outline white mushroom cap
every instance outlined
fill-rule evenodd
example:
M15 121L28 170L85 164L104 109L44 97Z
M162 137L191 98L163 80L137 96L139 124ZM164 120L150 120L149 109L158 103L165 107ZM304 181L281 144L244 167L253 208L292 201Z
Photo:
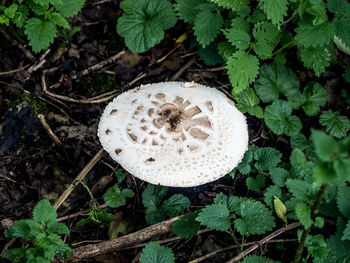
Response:
M224 94L216 89L193 83L171 82L144 85L121 94L108 104L101 117L98 130L98 135L103 148L127 171L137 177L150 183L178 187L187 187L199 185L213 181L223 176L236 167L243 157L248 147L248 132L245 117Z

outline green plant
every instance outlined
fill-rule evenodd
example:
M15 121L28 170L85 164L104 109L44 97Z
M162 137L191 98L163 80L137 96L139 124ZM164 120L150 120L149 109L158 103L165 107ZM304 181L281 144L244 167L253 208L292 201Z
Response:
M141 254L140 261L142 263L174 263L175 261L174 255L170 248L169 248L162 246L155 242L150 242L150 243L146 245Z
M17 0L8 5L5 4L6 1L1 1L3 2L0 6L0 24L4 24L11 27L14 25L18 28L17 32L24 33L29 40L29 44L32 48L34 52L39 52L48 48L55 38L57 34L57 28L69 29L70 27L69 23L67 19L75 15L80 11L86 0L31 0L27 1Z
M55 209L50 205L49 201L44 199L38 202L35 206L33 212L33 219L16 220L10 229L5 232L5 236L8 238L21 238L30 243L30 247L24 246L20 248L13 248L7 251L7 253L3 256L13 262L23 262L23 260L27 262L52 262L57 254L64 258L68 258L71 250L68 245L64 243L58 234L69 234L70 232L65 224L57 222L57 214Z

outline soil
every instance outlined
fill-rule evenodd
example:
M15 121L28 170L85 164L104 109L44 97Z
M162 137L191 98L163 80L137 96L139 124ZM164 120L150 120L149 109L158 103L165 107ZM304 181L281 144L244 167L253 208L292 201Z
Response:
M191 47L189 39L179 45L174 40L188 29L180 22L172 29L167 32L163 41L146 53L134 54L127 50L122 39L117 34L115 28L117 19L120 14L119 1L111 0L97 3L88 0L81 13L70 22L81 29L68 39L61 35L51 47L45 58L46 62L33 72L28 73L27 69L37 62L30 60L21 47L12 44L11 39L2 38L0 45L0 72L5 72L26 67L14 73L0 76L0 219L2 223L30 217L34 206L39 200L46 198L53 204L101 147L96 134L99 117L108 101L100 103L79 103L53 97L43 91L42 76L44 70L49 70L45 75L46 86L52 93L79 100L84 100L113 91L117 93L145 84L171 80L175 75L177 81L193 81L220 89L230 95L231 87L225 71L211 71L201 70L208 68ZM233 178L227 176L213 183L190 189L170 188L168 194L181 193L190 198L192 211L211 203L217 192L259 198L259 194L249 192L245 184L245 176L238 174ZM176 256L176 262L187 262L208 253L224 248L233 243L225 233L212 231L187 240L177 240L166 244L173 249ZM141 194L146 184L125 172L127 176L124 186L134 190L136 197L129 199L127 205L117 209L107 209L111 213L118 213L116 217L130 223L129 233L147 226L144 217L144 208L141 201ZM115 183L114 170L123 170L106 153L83 180L89 186L98 202L103 203L102 194ZM74 247L97 240L109 240L108 226L98 226L91 224L81 227L75 226L82 216L76 216L64 221L72 232L64 241ZM290 149L287 138L281 137L277 139L269 134L260 120L247 114L250 140L259 146L277 146L289 156ZM349 58L338 53L339 64L329 68L321 78L329 93L328 104L335 105L340 97L340 86L344 85L341 75L344 66L350 64ZM83 186L78 186L58 211L58 218L69 215L89 208L91 198ZM132 248L107 255L100 256L88 262L136 262L142 248ZM295 248L296 242L264 245L253 253L269 256L278 253L278 259L285 263L289 259L288 251ZM125 50L120 58L98 70L89 73L78 78L80 72ZM224 262L236 255L236 250L228 250L201 262ZM60 145L51 137L38 118L38 114L43 114L48 124L61 143ZM301 82L305 83L314 78L312 72L303 72ZM11 240L6 239L1 230L0 241L0 248L4 248ZM280 237L286 239L295 239L295 233L289 232ZM16 240L10 247L19 247L22 241ZM299 67L292 57L290 63L293 68ZM170 233L158 239L168 238L174 236ZM41 54L34 54L36 60L40 60ZM349 109L345 109L344 115L349 114ZM183 68L191 60L190 67ZM315 123L307 123L305 129Z

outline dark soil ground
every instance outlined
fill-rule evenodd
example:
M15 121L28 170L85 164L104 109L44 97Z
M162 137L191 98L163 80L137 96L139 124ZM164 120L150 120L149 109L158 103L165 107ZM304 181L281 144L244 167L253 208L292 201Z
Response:
M138 85L171 80L198 82L210 86L216 87L230 94L231 87L224 70L208 71L206 66L198 57L195 49L191 49L189 39L181 44L175 43L176 38L189 30L184 24L178 23L176 27L169 31L161 43L147 52L139 55L126 51L120 58L98 70L94 70L82 76L76 74L113 56L125 48L123 41L117 34L115 29L117 18L120 14L119 1L114 0L97 3L88 1L81 13L72 21L72 25L81 28L75 32L64 32L54 43L45 58L46 62L30 73L26 71L40 59L40 54L34 54L35 60L31 61L20 46L12 44L11 37L1 35L0 52L0 73L24 67L26 68L0 77L0 220L6 219L13 220L30 218L34 205L40 200L46 198L54 202L74 179L101 147L96 134L96 128L101 114L108 100L97 103L75 103L43 93L42 76L44 70L51 70L45 74L46 85L50 92L79 100L84 100L113 91L115 95ZM179 191L191 199L192 211L211 203L215 194L221 192L243 196L259 197L247 190L244 176L237 174L233 180L228 176L215 182L196 189L170 189L169 195ZM175 252L177 262L187 262L205 254L224 248L233 243L225 234L212 231L187 240L177 240L166 244ZM130 232L146 227L140 193L145 189L145 183L128 175L125 184L136 193L135 198L129 200L125 207L107 210L128 221L132 226ZM102 196L106 189L113 184L113 174L116 169L122 169L106 154L86 177L85 182L93 191L95 198L102 204ZM69 227L72 234L64 239L71 247L96 241L108 239L108 226L103 227L90 224L83 227L77 227L75 223L82 218L78 216L64 221ZM247 115L251 141L260 146L275 146L289 152L288 145L283 137L273 141L259 120ZM58 211L58 217L66 216L89 208L90 198L83 186L78 186ZM99 257L89 262L136 262L142 248L132 248L112 254ZM350 64L348 58L340 58L340 64L329 69L322 77L325 87L329 90L333 87L342 85L339 67ZM281 251L281 245L271 244L262 246L256 253L271 255L276 252L280 261L286 260L291 256L288 252L295 248L295 242L289 242ZM237 254L233 249L218 254L202 262L224 262ZM42 114L63 145L58 145L49 135L36 115ZM0 249L4 248L10 241L4 237L2 228L0 238ZM329 102L336 104L339 94L330 93ZM282 235L282 239L296 239L295 232ZM310 72L305 72L305 81L314 78ZM21 241L17 240L10 247L19 247ZM168 234L158 239L164 239L174 235ZM70 33L74 33L71 37L67 37ZM291 62L292 67L298 67Z

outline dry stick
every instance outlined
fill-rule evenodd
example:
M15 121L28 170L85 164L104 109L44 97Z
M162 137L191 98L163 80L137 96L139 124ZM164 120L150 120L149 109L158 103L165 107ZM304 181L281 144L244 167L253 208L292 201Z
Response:
M52 130L46 121L46 120L43 114L40 114L36 116L40 119L40 121L46 131L50 137L58 146L63 147L65 146L56 135Z
M173 81L179 78L183 73L185 71L195 62L196 58L192 58L192 59L188 61L185 65L176 72L170 80Z
M31 74L33 72L38 70L46 61L45 57L48 55L51 50L52 49L49 49L47 50L41 55L39 59L35 61L33 65L27 70L27 73Z
M218 67L216 68L199 69L189 69L190 72L213 72L226 70L226 67Z
M19 69L12 70L5 72L0 72L0 76L9 75L10 75L17 72L21 71L28 67L30 65L26 65L26 66L18 68Z
M102 242L98 244L90 245L83 246L72 250L70 258L66 261L76 262L85 259L95 257L95 256L112 252L116 250L122 249L136 244L166 233L170 231L170 225L175 221L181 218L183 216L178 216L162 222L161 222L138 231L118 238Z
M54 205L54 208L57 210L68 197L70 194L75 188L87 174L102 157L105 152L103 148L102 147L90 161L83 169L74 180L68 187L65 191L57 200Z
M236 248L238 248L241 246L233 245L228 247L212 252L200 257L188 262L189 263L197 263L202 261L219 253ZM296 242L299 240L295 239L278 239L274 240L271 240L265 243L273 243L290 242ZM243 246L249 246L257 243L255 242L251 242L243 244Z
M71 76L72 79L77 79L85 75L86 75L91 72L100 69L106 65L111 63L113 62L122 56L125 52L124 50L111 57L110 58L103 61L88 68Z
M269 235L257 242L253 245L232 259L227 262L228 263L233 263L238 261L242 259L242 258L261 246L262 245L268 242L272 239L281 234L285 232L300 226L300 224L301 223L297 222L288 225L275 231Z

